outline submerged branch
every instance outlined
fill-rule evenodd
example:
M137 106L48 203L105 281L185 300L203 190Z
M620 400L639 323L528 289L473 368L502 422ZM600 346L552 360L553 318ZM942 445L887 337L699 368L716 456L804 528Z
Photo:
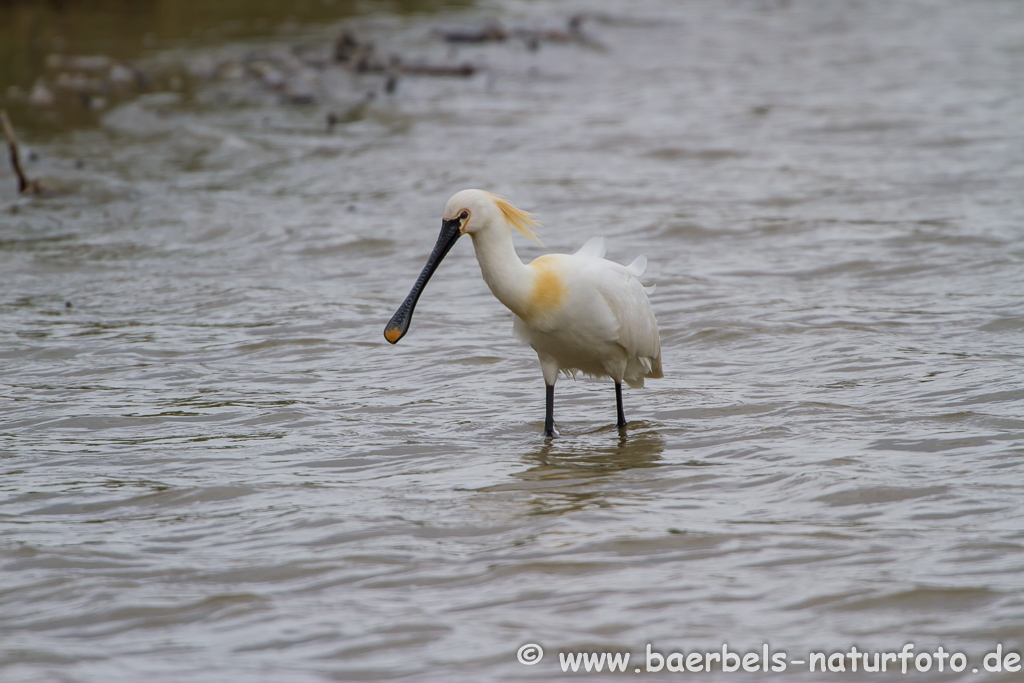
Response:
M7 142L11 165L18 181L18 192L21 194L38 194L43 190L39 179L28 180L23 172L20 161L20 154L16 136L7 114L6 110L0 110L0 122L2 125Z

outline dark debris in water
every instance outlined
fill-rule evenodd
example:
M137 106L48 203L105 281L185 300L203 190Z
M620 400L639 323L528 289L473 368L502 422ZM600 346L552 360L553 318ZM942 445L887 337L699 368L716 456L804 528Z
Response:
M55 53L45 56L45 72L28 91L13 86L7 93L8 99L32 110L76 109L95 115L146 93L212 90L213 101L218 103L259 101L300 106L347 103L343 112L326 114L326 128L329 133L337 126L363 119L367 105L379 94L394 95L403 77L466 78L479 74L483 67L471 61L430 61L392 51L384 52L350 26L342 30L332 44L268 45L226 50L218 56L186 56L169 52L157 58L130 64L105 55L74 55ZM495 44L520 41L533 51L543 43L594 44L582 31L583 15L573 15L567 22L565 31L509 28L494 22L479 28L437 27L431 34L434 39L450 44ZM11 166L17 178L20 196L37 196L51 193L40 180L26 177L20 148L5 113L4 126ZM368 92L364 84L335 78L338 71L379 79ZM340 92L351 87L359 92Z
M385 76L383 90L389 94L395 91L398 75L453 76L469 77L478 72L478 67L468 62L457 64L410 63L398 53L384 54L378 53L373 42L361 42L351 30L347 29L342 31L335 43L333 53L335 62L348 68L355 73L366 74L380 74Z
M105 55L73 55L54 53L45 57L46 75L39 78L28 91L13 86L7 94L10 100L39 109L71 106L97 113L144 92L184 89L186 81L251 84L277 95L282 103L300 105L319 103L324 100L324 75L332 69L346 69L353 73L381 75L380 89L388 95L396 91L400 76L451 77L470 77L482 70L479 65L468 61L436 63L416 60L395 52L381 53L373 42L358 35L354 28L344 28L331 46L299 45L283 52L272 48L253 48L247 56L219 61L174 64L161 60L133 63L122 62ZM568 20L566 29L541 30L521 28L508 29L496 22L480 28L438 28L432 33L437 39L450 44L502 43L518 39L533 50L544 43L593 44L582 30L583 15L575 15Z
M459 28L449 29L436 29L434 33L446 42L453 44L477 44L493 42L505 42L509 40L520 40L534 51L543 43L592 43L582 30L584 15L578 14L571 17L568 21L566 30L538 30L521 28L515 29L507 29L499 22L493 22L476 29Z

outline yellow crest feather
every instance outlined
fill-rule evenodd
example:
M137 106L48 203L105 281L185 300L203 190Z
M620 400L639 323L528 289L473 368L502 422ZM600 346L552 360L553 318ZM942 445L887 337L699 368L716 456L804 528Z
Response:
M533 218L533 214L522 210L514 206L505 198L494 194L488 193L497 206L508 223L524 236L543 246L543 244L531 228L540 227L540 224Z

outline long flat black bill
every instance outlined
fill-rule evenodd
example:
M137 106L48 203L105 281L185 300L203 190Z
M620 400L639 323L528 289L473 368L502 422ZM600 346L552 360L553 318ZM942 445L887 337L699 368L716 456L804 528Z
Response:
M407 297L399 307L385 328L384 335L388 342L395 344L405 335L408 330L416 304L425 286L440 263L461 235L459 219L453 219L442 223L441 230L434 247L425 265Z

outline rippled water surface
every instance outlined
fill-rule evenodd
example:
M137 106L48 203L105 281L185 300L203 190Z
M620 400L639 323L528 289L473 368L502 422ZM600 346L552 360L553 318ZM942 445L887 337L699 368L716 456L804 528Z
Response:
M561 678L557 651L721 648L804 651L946 646L979 659L996 644L1024 647L1024 266L1024 5L1008 2L646 2L617 5L595 2L501 4L488 14L363 19L361 33L425 59L469 61L485 67L470 79L402 77L395 92L353 105L330 132L323 118L354 92L381 88L378 76L337 75L335 99L303 107L223 98L212 84L204 100L152 92L108 112L102 126L35 143L40 159L31 169L64 190L57 196L16 201L9 172L0 175L0 577L0 669L4 681L149 681L492 680ZM595 380L559 381L555 414L562 438L543 440L543 384L534 354L511 337L511 316L485 289L469 241L458 243L426 290L408 337L392 348L382 327L408 290L435 238L446 198L462 187L486 187L539 214L548 251L573 251L593 234L609 237L609 257L624 263L645 252L667 376L626 394L627 437L615 431L613 386ZM558 28L581 10L588 42L528 47L519 40L449 49L430 29L498 17L505 25ZM532 668L515 661L523 643L542 643L548 656ZM524 240L524 259L545 252Z

